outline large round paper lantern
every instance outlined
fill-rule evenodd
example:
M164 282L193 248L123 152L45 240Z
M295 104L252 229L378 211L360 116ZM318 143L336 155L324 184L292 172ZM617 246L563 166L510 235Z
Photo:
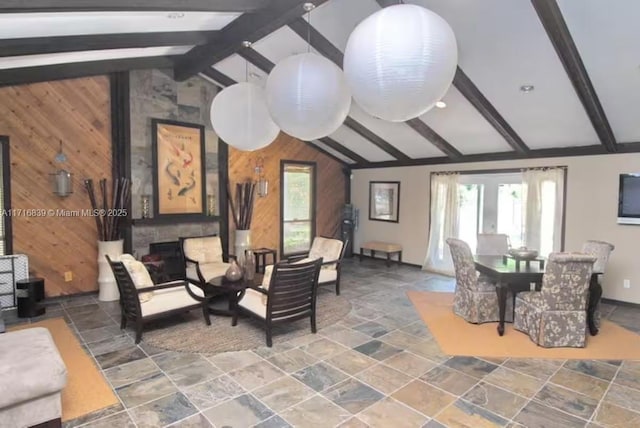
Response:
M405 121L419 116L433 107L435 103L443 97L452 82L457 64L457 44L453 31L446 21L436 14L422 7L408 4L401 4L384 8L362 21L351 34L348 40L344 57L344 72L355 101L369 114L390 121Z
M211 122L214 130L223 141L239 150L252 151L265 147L275 140L280 130L271 118L266 105L264 90L260 87L254 84L246 82L241 82L228 87L217 94L213 100L210 112Z
M274 121L282 130L290 135L303 140L312 140L327 136L337 130L347 117L351 103L351 95L342 70L329 60L314 53L303 53L286 58L275 66L269 75L266 86L267 105Z

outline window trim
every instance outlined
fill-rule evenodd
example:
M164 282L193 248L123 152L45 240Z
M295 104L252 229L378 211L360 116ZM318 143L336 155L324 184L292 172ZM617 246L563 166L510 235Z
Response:
M558 168L564 170L564 178L563 201L560 237L560 251L565 252L566 225L567 207L568 179L568 171L569 167L566 165L555 165L540 166L533 166L513 168L474 169L466 170L453 170L449 171L445 170L431 171L429 175L429 189L431 189L432 176L438 174L450 172L454 172L462 176L466 175L485 174L495 174L521 172L530 169ZM428 231L431 227L431 216L429 216Z
M10 169L11 165L10 158L10 141L8 136L0 135L0 148L2 155L2 167L3 203L2 208L6 214L11 209L11 176ZM5 255L13 254L13 245L12 222L11 216L6 215L3 216L4 224L4 231L5 235L4 239L5 249Z
M281 259L302 254L306 254L308 252L286 253L285 255L284 248L284 179L285 169L287 165L312 166L311 181L311 216L310 220L311 226L311 242L316 235L316 229L317 215L316 211L317 185L317 162L309 161L290 160L282 159L280 163L280 243L279 247Z

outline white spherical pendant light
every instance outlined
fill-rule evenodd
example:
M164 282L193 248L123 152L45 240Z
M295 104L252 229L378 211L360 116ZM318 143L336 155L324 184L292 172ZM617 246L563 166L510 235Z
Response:
M457 45L453 31L446 21L438 15L422 7L408 4L402 4L384 8L362 21L354 30L348 40L344 57L344 72L355 101L369 114L390 121L405 121L419 116L433 107L435 103L443 97L452 82L457 64Z
M286 58L275 66L269 75L266 86L267 105L274 121L283 131L292 136L304 140L312 140L327 136L337 130L347 117L351 103L351 95L342 70L329 60L314 53L303 53Z
M242 82L227 87L217 94L213 100L210 112L211 122L214 130L223 141L237 149L245 151L252 151L265 147L275 140L280 130L271 118L266 105L264 89L252 83Z

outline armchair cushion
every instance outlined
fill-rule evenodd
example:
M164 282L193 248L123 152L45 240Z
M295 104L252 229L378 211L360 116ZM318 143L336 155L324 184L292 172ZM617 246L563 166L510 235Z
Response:
M269 290L269 286L270 284L273 271L273 265L269 265L265 267L265 272L262 280L261 287L267 291ZM264 306L266 306L267 302L267 296L268 295L259 293L257 294L261 294L261 301Z
M230 263L219 262L199 263L198 265L203 276L207 281L215 277L224 275L227 270L230 266ZM186 271L186 275L188 279L198 280L197 268L196 265L191 263L187 263Z
M315 237L313 241L308 255L304 262L321 258L327 261L339 260L340 258L343 246L343 242L337 239L333 239L321 237ZM336 264L330 264L328 265L323 265L321 269L336 269Z
M262 318L266 318L266 301L268 296L253 289L247 288L243 297L238 303L238 305L248 310L254 314Z
M183 248L184 256L190 259L197 261L202 264L211 263L223 263L222 248L220 237L216 236L208 236L204 237L184 238Z
M189 295L185 287L189 287L192 292L198 296L204 298L204 293L199 287L195 286L190 283L182 281L173 281L173 283L180 284L185 284L185 286L179 286L172 288L167 288L154 291L154 298L145 302L141 302L141 307L142 317L165 312L176 309L201 303ZM159 284L158 285L172 284L170 283Z
M147 269L143 263L136 260L131 254L124 254L118 259L121 261L128 272L134 284L137 289L145 288L154 286L154 283ZM139 293L139 299L141 304L150 301L155 292L145 292L143 293Z

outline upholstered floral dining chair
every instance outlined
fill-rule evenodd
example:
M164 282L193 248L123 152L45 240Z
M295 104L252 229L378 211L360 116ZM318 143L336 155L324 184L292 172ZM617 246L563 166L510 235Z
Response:
M514 328L528 334L532 341L543 347L584 347L586 340L587 306L589 294L589 285L593 267L596 257L579 253L551 253L548 260L540 291L522 292L516 295Z
M611 252L615 249L614 245L607 242L595 240L588 240L583 245L581 252L587 254L594 256L597 258L593 266L593 272L596 273L604 274ZM599 328L601 323L601 317L600 304L599 301L594 314L594 322L597 328ZM598 281L601 281L601 275L598 275Z
M456 284L454 302L454 313L462 317L469 322L476 323L495 322L499 321L499 309L496 290L496 286L483 276L479 277L475 267L473 256L469 245L464 241L449 237L446 241L449 246L455 270ZM510 296L507 300L506 320L511 322L512 316L511 298Z

